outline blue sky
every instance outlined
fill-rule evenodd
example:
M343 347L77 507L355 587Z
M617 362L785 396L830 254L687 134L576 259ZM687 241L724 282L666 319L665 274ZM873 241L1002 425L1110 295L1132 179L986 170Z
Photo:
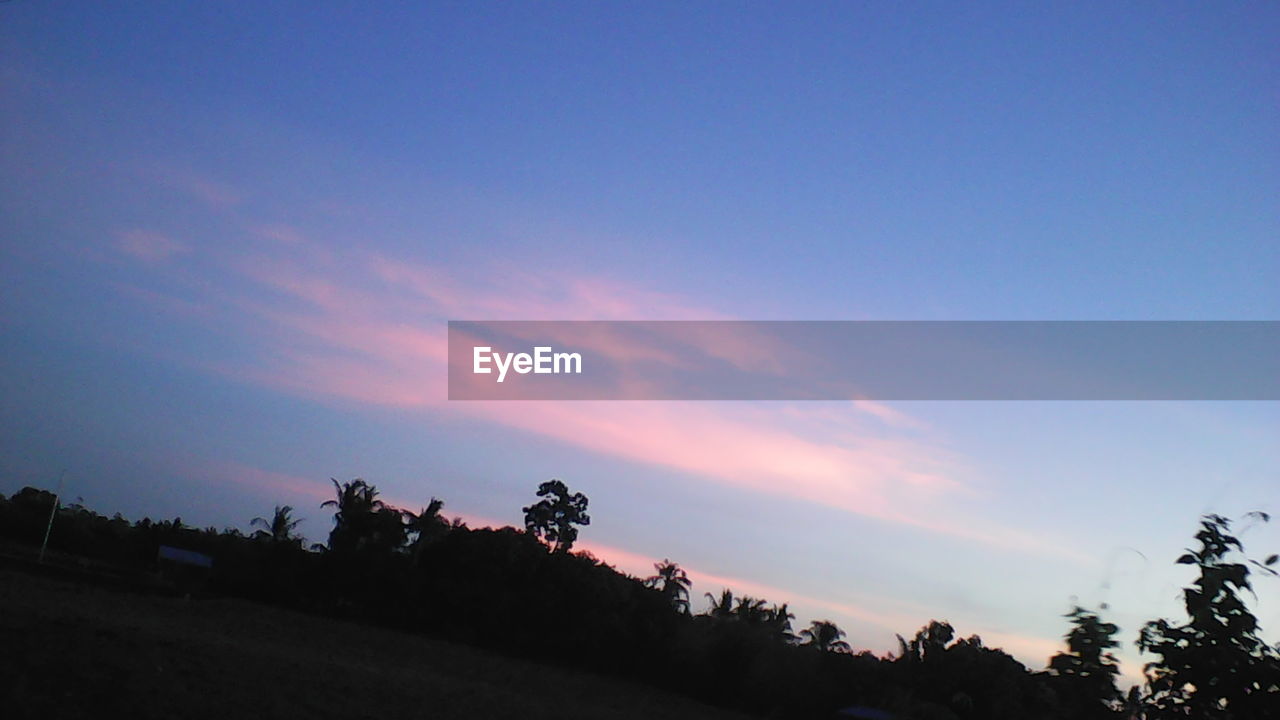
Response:
M1280 258L1279 11L1269 4L851 4L445 4L376 8L357 3L85 4L15 0L0 9L0 492L53 481L66 468L68 493L99 509L240 527L280 502L301 507L313 540L329 529L317 505L330 477L364 476L407 505L442 496L448 512L513 524L539 481L560 476L593 499L592 549L634 573L665 556L692 567L698 595L732 581L849 627L855 645L881 651L932 617L946 618L1039 666L1061 634L1070 599L1111 603L1129 646L1142 620L1174 613L1184 572L1169 566L1204 511L1280 510L1275 403L1200 403L598 404L463 408L445 402L439 350L447 319L1278 319ZM1259 591L1263 622L1280 628L1280 587ZM1260 554L1280 547L1276 527L1248 531Z

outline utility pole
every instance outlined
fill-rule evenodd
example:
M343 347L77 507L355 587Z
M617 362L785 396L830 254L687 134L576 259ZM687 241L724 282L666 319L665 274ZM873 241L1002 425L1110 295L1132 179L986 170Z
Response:
M42 564L50 535L52 526L58 507L64 479L67 471L64 469L60 475L57 490L50 513L39 555L38 562Z

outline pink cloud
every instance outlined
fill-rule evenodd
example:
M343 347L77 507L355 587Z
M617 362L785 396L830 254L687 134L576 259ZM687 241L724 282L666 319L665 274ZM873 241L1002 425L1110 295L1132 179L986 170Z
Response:
M374 276L426 303L425 309L439 318L458 320L653 320L721 319L721 314L666 294L608 283L598 278L582 278L553 273L535 274L519 270L493 270L467 284L439 268L372 255L366 265Z
M729 403L656 403L634 402L600 403L521 402L517 403L465 403L462 411L611 456L687 472L730 487L803 500L892 523L902 524L998 547L1085 561L1074 550L1039 536L973 522L951 514L939 500L966 489L947 474L954 460L940 451L915 441L871 438L852 439L818 433L802 433L778 423L771 410Z
M868 414L876 418L886 425L891 427L909 429L924 429L923 424L917 419L883 403L860 399L851 401L855 409Z
M207 479L250 487L255 490L266 490L281 496L286 501L299 497L319 501L330 500L333 494L330 484L326 482L262 469L248 465L226 461L208 464L200 473Z
M959 461L918 436L878 437L860 419L874 418L890 428L920 430L905 413L874 403L779 405L637 402L595 403L590 402L446 403L447 348L443 320L460 317L585 319L715 317L714 313L684 299L591 278L497 274L475 288L437 268L349 250L314 252L309 244L277 243L254 258L229 260L228 269L267 293L228 290L224 306L256 335L265 359L255 365L219 368L224 373L291 392L374 405L469 416L624 460L678 471L735 489L801 500L889 522L1010 549L1074 558L1071 550L1044 539L955 516L946 500L971 491L958 478Z

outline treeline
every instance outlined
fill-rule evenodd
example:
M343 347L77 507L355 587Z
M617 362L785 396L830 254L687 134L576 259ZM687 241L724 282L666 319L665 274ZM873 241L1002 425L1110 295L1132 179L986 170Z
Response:
M159 568L161 546L181 548L213 558L204 590L423 633L493 649L501 653L642 680L722 706L770 717L850 717L934 720L1086 720L1106 718L1257 720L1280 718L1280 650L1264 642L1245 598L1252 593L1251 573L1275 574L1276 555L1259 562L1246 559L1226 517L1204 517L1193 548L1177 562L1197 566L1200 576L1185 592L1186 620L1155 620L1142 628L1137 647L1151 655L1146 684L1122 694L1116 687L1118 627L1079 607L1067 616L1066 648L1043 670L1030 670L1000 649L986 647L978 636L960 638L948 623L932 621L885 658L852 649L836 624L820 619L798 629L787 606L722 590L701 615L691 613L689 578L677 564L664 560L650 578L631 578L584 552L572 552L580 527L589 524L587 497L554 480L542 484L525 512L525 528L473 528L443 515L437 499L415 513L381 501L376 487L360 480L334 484L334 525L326 544L305 545L291 507L279 506L270 517L253 518L249 531L190 528L179 519L130 522L118 514L108 518L77 504L57 507L54 494L30 487L0 501L0 537L26 545L40 545L47 531L50 550L151 577Z

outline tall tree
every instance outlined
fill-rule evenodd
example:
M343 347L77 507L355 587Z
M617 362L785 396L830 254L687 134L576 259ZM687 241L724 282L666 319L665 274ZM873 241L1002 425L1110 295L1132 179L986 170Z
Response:
M1065 616L1071 620L1072 626L1066 637L1068 652L1055 655L1050 661L1049 669L1058 679L1057 684L1063 703L1069 706L1073 717L1084 720L1116 718L1118 705L1122 697L1115 684L1119 669L1118 659L1110 650L1120 646L1114 637L1118 632L1117 625L1102 621L1098 614L1077 606Z
M1280 652L1260 638L1258 622L1240 594L1252 591L1250 563L1271 575L1278 556L1273 555L1263 563L1234 561L1243 558L1243 545L1230 531L1231 521L1219 515L1205 515L1195 538L1200 545L1178 558L1177 563L1196 566L1199 576L1183 593L1187 622L1177 625L1163 619L1150 622L1141 630L1138 648L1160 658L1145 665L1151 718L1195 718L1203 720L1260 720L1280 717ZM1250 513L1259 520L1270 520L1265 513Z
M526 531L552 544L553 552L568 552L578 537L578 525L590 525L590 517L586 514L589 500L583 493L571 493L563 481L553 479L540 484L536 494L543 500L522 509L525 514Z
M644 581L646 586L657 589L667 600L670 605L679 612L687 615L690 611L689 593L691 584L686 572L675 563L665 558L661 563L655 563L654 567L657 574L648 578Z

